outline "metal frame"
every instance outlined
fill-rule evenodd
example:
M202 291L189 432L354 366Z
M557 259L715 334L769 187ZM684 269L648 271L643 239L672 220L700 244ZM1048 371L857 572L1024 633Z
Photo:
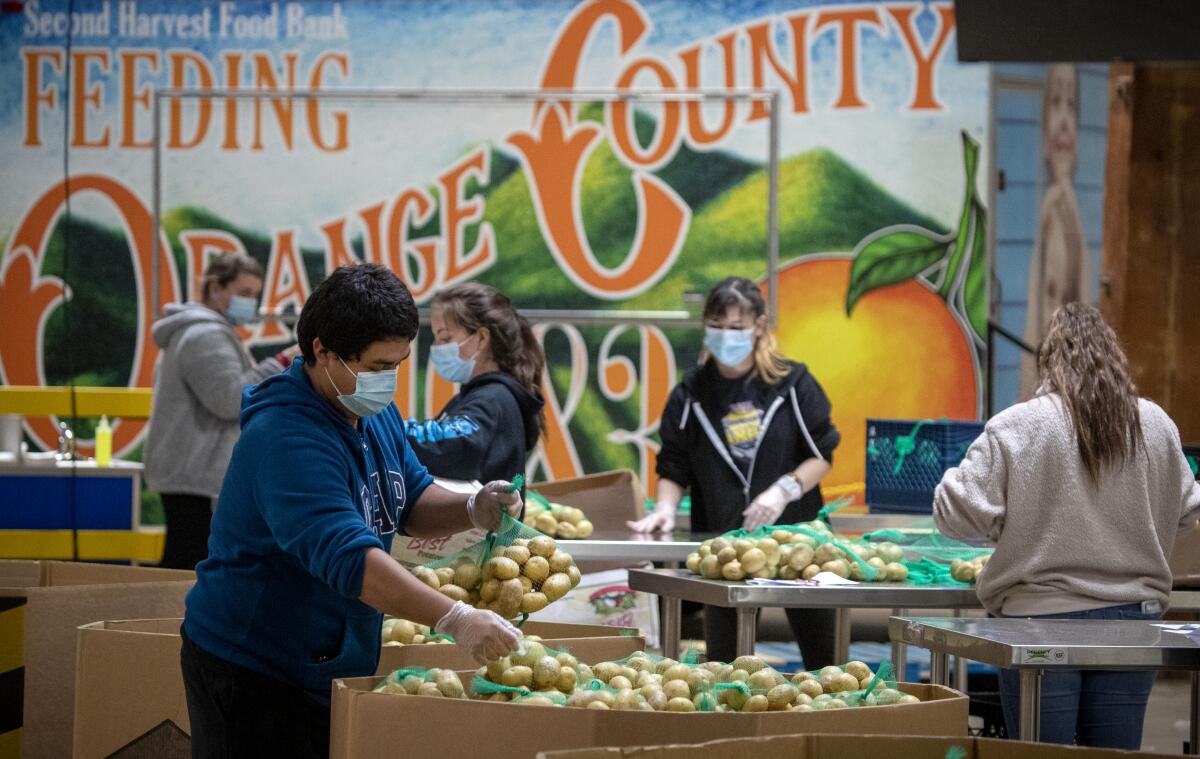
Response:
M586 89L356 89L267 91L214 88L157 88L153 91L152 182L153 245L151 271L151 299L156 317L163 315L159 308L159 268L161 227L162 105L164 101L205 98L286 100L301 99L461 103L478 102L506 103L595 100L641 102L737 101L764 102L768 105L768 156L767 265L768 303L772 327L777 325L779 251L778 206L779 167L779 92L771 90L743 88L725 89L682 89L669 92L596 88ZM578 325L615 324L637 324L657 326L696 327L702 323L686 312L674 311L522 310L531 321L567 323ZM289 320L297 315L262 312L262 318Z

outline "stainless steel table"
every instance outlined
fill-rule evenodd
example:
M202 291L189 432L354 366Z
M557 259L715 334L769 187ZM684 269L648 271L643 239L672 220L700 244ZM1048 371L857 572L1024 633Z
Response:
M624 531L597 531L586 539L561 541L564 548L577 560L677 563L682 564L689 554L698 550L702 540L712 536L683 533L661 534L641 534Z
M931 680L939 685L947 682L948 656L956 655L1004 668L1019 669L1021 678L1020 707L1020 740L1035 741L1040 737L1041 674L1051 669L1160 670L1190 670L1192 674L1190 753L1197 754L1199 749L1200 702L1197 697L1197 684L1200 671L1200 639L1168 631L1147 621L1051 620L1008 618L967 619L931 617L892 617L889 622L889 635L892 640L929 649L931 653Z
M681 607L683 600L737 609L737 654L753 654L757 627L757 610L766 607L795 608L835 608L837 616L835 654L839 663L848 659L849 623L849 608L938 608L955 610L980 608L974 587L917 586L905 583L865 583L843 586L805 586L785 587L748 585L744 583L708 580L681 569L629 570L629 584L632 589L660 595L664 609L662 637L664 655L675 658L679 655ZM906 657L901 643L893 643L893 663L902 673ZM965 661L959 673L960 689L965 689Z

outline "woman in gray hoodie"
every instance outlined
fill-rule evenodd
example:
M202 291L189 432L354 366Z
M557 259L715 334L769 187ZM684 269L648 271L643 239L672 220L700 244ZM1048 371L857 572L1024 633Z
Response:
M1034 398L993 416L960 465L947 471L935 494L934 515L939 530L954 538L990 540L997 550L976 583L980 601L992 616L1108 620L1161 618L1173 582L1168 562L1177 532L1195 524L1200 513L1200 489L1184 457L1178 428L1157 404L1138 397L1116 335L1095 308L1074 302L1056 309L1037 357L1041 384ZM1040 724L1042 741L1138 750L1154 671L1048 671L1043 678ZM1009 734L1017 735L1019 676L1014 669L1000 670L1002 702Z
M263 285L263 270L255 260L243 254L225 253L213 259L206 269L201 285L201 301L167 305L166 315L153 326L152 337L161 352L155 372L151 417L144 455L147 486L161 494L166 518L166 537L161 567L191 569L206 557L211 512L239 433L239 415L243 387L282 371L296 351L292 348L255 364L234 328L255 318Z

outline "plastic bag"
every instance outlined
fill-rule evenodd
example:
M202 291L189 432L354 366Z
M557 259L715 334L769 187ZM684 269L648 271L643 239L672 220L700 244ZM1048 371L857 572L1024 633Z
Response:
M462 699L467 697L460 677L454 670L433 668L409 667L392 671L373 691L379 693L440 697Z
M524 518L525 525L557 539L585 539L591 536L594 530L593 524L579 508L552 503L535 491L527 491L526 508Z
M522 624L528 615L559 599L580 582L581 574L572 557L560 549L554 539L522 524L505 514L499 531L457 553L414 569L417 577L450 598L491 610L508 619L520 617Z

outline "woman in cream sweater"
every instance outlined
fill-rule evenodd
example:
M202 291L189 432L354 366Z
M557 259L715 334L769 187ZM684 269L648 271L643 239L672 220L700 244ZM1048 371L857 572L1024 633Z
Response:
M1200 515L1200 489L1183 456L1178 430L1160 406L1138 397L1115 333L1093 307L1071 302L1055 311L1037 359L1042 382L1034 399L1012 407L992 418L959 467L948 470L936 491L933 516L941 532L962 539L986 539L996 544L995 553L978 582L978 597L992 616L1108 620L1161 618L1173 582L1168 561L1178 530L1190 528ZM1040 738L1045 741L1138 750L1147 700L1155 672L1061 671L1044 675ZM1015 670L1001 670L1001 694L1009 735L1017 735L1019 679Z

